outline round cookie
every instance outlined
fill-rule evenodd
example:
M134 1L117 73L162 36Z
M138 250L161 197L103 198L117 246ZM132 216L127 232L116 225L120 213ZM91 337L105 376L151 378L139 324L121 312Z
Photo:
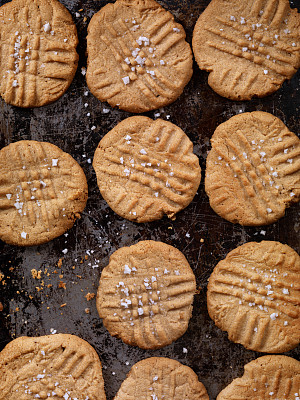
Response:
M103 197L114 211L121 216L127 219L138 222L147 222L162 218L164 214L171 218L190 203L195 195L201 180L201 171L198 158L193 152L193 144L181 129L172 123L159 119L154 121L147 117L136 116L125 119L104 136L95 152L93 163L100 191Z
M7 103L20 107L39 107L53 102L63 95L71 84L77 68L78 56L76 49L78 42L76 27L67 9L57 0L14 0L0 7L0 31L1 43L0 66L0 94Z
M245 0L212 0L206 9L200 16L195 26L193 36L193 49L196 60L200 68L209 71L208 83L214 91L220 95L233 100L249 100L254 96L263 97L278 90L286 79L290 79L296 72L300 65L300 14L297 13L297 9L290 9L289 0L274 1L270 0L263 1Z
M145 349L155 349L168 345L184 334L187 329L189 320L192 314L192 305L196 287L195 277L184 255L177 249L164 243L151 241L142 241L132 246L120 248L111 255L108 266L102 271L97 296L97 308L105 326L111 335L121 338L125 343Z
M268 241L264 241L260 243L250 242L238 247L229 253L226 258L218 263L210 277L208 286L207 303L209 315L220 329L228 332L228 339L241 344L248 349L268 353L278 353L288 351L296 347L300 341L300 295L299 291L300 283L300 257L293 249L278 242Z
M280 119L268 113L256 111L255 112L236 115L217 127L211 139L212 148L207 157L206 167L205 190L209 197L210 204L216 213L230 222L248 226L253 226L271 224L283 216L286 208L300 200L300 141L295 134L289 131Z
M144 112L162 107L173 102L179 97L192 75L192 53L189 45L185 40L186 35L182 26L174 21L173 15L153 0L118 0L113 4L108 4L92 17L88 27L87 46L88 60L86 77L89 88L95 97L102 101L107 101L111 106L135 113Z
M9 244L24 246L38 245L47 242L60 235L73 226L73 224L85 207L88 195L88 188L84 172L77 162L68 154L64 152L56 146L50 143L24 140L10 144L0 150L0 239Z
M300 362L290 357L279 355L270 355L257 358L244 366L244 375L240 378L235 379L224 389L217 395L217 400L230 400L234 399L245 400L254 399L259 400L268 399L273 400L278 399L295 400L299 400L300 382Z
M121 386L114 400L142 400L151 399L156 400L160 399L173 400L181 400L185 399L192 400L209 400L209 397L203 384L199 381L197 376L192 369L172 359L161 357L152 357L143 360L133 365L127 377Z
M76 336L65 334L37 337L21 337L9 343L0 354L0 399L6 400L41 399L69 399L84 400L88 399L105 400L104 383L102 376L102 370L101 363L95 350L85 341Z

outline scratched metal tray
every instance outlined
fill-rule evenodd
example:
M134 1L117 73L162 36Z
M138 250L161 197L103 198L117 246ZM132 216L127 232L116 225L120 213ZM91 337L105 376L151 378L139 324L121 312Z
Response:
M107 399L111 400L134 363L149 356L164 356L173 358L193 368L207 388L211 400L215 399L218 393L234 378L242 374L244 364L261 355L229 341L226 334L214 326L208 315L206 305L206 292L207 280L217 262L231 250L247 241L267 239L285 242L300 253L300 205L288 209L285 217L270 226L253 228L234 225L220 218L211 210L202 181L197 195L189 207L178 215L174 222L166 218L161 221L139 225L125 220L111 211L99 193L91 163L96 146L105 133L130 114L125 112L111 109L108 105L100 102L89 93L81 68L87 64L85 55L87 26L91 16L108 2L101 0L61 0L70 11L76 23L80 40L78 51L80 55L79 67L75 78L68 92L54 104L38 109L27 110L13 107L0 100L0 148L20 139L30 139L51 142L72 155L85 170L89 186L89 199L82 217L68 233L44 245L30 248L20 248L7 245L0 241L0 350L12 339L23 335L36 336L48 334L52 331L75 334L86 340L95 347L102 361ZM200 293L195 296L193 315L187 333L171 345L157 351L146 351L126 345L109 335L98 316L93 296L96 292L101 271L108 261L110 254L120 247L130 245L144 239L160 240L178 248L185 254L195 273ZM268 111L280 118L295 134L299 130L300 100L300 76L299 72L277 92L268 97L247 102L234 102L220 97L210 89L207 83L207 73L199 70L195 63L193 77L180 98L173 104L160 110L161 118L169 120L181 127L193 141L195 153L199 156L204 178L205 158L210 147L209 140L218 125L237 113L258 110ZM187 40L191 43L192 31L198 16L208 4L209 0L160 0L161 4L172 12L187 31ZM299 359L299 348L286 354ZM293 0L290 5L300 8L300 1ZM156 111L145 114L153 118ZM0 6L7 1L0 0Z

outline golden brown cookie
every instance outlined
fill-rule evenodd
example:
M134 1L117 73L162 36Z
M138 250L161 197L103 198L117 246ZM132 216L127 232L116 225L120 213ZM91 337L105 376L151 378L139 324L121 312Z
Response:
M279 355L267 355L252 361L244 366L244 375L240 378L235 379L224 389L220 393L217 397L217 400L231 400L235 399L244 400L264 400L268 399L273 400L299 400L300 396L300 362L290 357Z
M161 357L152 357L143 360L137 363L133 366L124 382L122 384L114 400L146 400L150 399L157 400L163 399L168 400L210 400L204 386L198 379L198 377L192 369L172 359Z
M300 200L300 141L297 136L288 130L281 120L268 113L256 111L251 113L245 113L235 116L218 126L211 139L212 148L207 157L206 167L205 190L209 197L210 204L214 211L222 217L233 223L250 226L271 224L283 216L286 208Z
M184 334L187 329L192 312L193 297L196 289L195 277L185 257L179 250L162 242L148 241L142 241L132 246L120 248L111 255L108 266L104 268L101 277L97 297L97 308L105 326L111 335L121 338L125 343L147 349L154 349L168 345Z
M300 256L288 246L274 241L263 241L260 243L250 242L238 247L229 253L226 258L218 263L209 279L207 298L207 303L209 315L220 329L228 332L229 339L244 346L248 349L261 352L274 353L284 352L292 349L297 346L300 341Z
M104 136L95 152L93 163L100 191L103 197L114 211L122 217L138 222L147 222L162 218L164 214L171 218L190 203L195 195L201 179L201 171L198 158L193 152L193 144L181 129L172 123L159 119L154 121L148 117L136 116L124 120Z
M78 58L76 47L78 43L77 30L67 9L56 0L14 0L0 7L0 36L1 40L0 51L0 94L7 103L21 107L38 107L53 102L63 95L70 85L77 69Z
M101 363L95 350L85 341L76 336L65 334L36 337L21 337L9 343L0 354L0 400L14 400L45 399L54 400L58 399L73 400L106 400L104 386Z
M182 26L174 21L173 15L162 7L154 0L118 0L113 4L108 4L93 16L88 27L87 46L88 59L87 78L87 83L91 91L99 100L108 102L111 106L136 113L152 110L174 102L180 95L192 76L192 53L189 45L185 40L186 35Z
M235 100L249 100L254 96L263 97L279 89L285 80L291 78L296 72L300 65L300 14L297 13L297 9L290 9L289 0L212 0L206 9L200 16L195 27L193 37L193 49L196 60L200 68L210 72L208 82L212 89L222 96Z
M13 143L1 149L0 154L0 239L10 244L29 246L45 243L62 234L72 226L85 207L88 194L87 182L83 171L77 162L69 155L51 143L25 140Z

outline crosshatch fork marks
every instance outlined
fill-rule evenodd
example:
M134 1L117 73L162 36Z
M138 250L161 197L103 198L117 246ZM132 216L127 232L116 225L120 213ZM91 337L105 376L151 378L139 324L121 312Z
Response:
M130 8L121 1L117 1L113 6L107 5L94 16L89 25L87 43L89 60L87 74L87 82L92 92L102 101L107 101L112 105L131 112L142 112L161 107L174 101L181 93L191 77L192 73L192 55L189 46L185 40L185 33L181 25L175 23L172 14L163 9L159 4L154 2L150 8L145 7L141 9L139 4L134 4ZM112 74L111 70L119 72ZM113 22L110 21L113 15Z
M287 246L277 242L264 242L258 243L248 243L239 247L228 254L225 260L219 262L211 276L208 288L208 304L209 314L220 328L227 331L230 339L243 345L247 348L254 350L268 352L279 352L286 351L296 346L300 339L299 323L300 287L299 273L300 267L300 257L296 252Z
M275 399L294 399L298 396L300 384L300 362L290 357L278 355L270 355L257 358L244 366L244 375L240 378L235 379L224 389L223 389L216 399L221 400L228 400L233 399L246 400L251 398L264 399L274 398Z
M197 375L188 367L181 364L176 360L160 357L153 357L139 362L133 366L128 376L122 384L115 398L115 400L160 399L165 399L180 400L184 399L195 400L209 400L208 395L202 383L198 381Z
M290 79L296 72L300 65L299 15L296 9L291 10L287 0L248 1L239 1L235 0L229 3L217 0L213 0L199 18L194 31L193 42L195 57L201 69L207 69L210 73L208 80L211 87L222 96L237 100L247 100L255 96L262 97L273 92L278 89L286 79Z
M98 183L101 193L110 206L119 214L140 222L160 218L164 213L171 216L189 204L197 190L200 180L200 169L198 160L192 151L192 144L182 130L167 121L158 120L154 121L145 117L133 117L124 121L107 134L99 144L95 154L93 165L97 175ZM114 185L108 185L108 182L114 182ZM139 196L138 192L143 193L143 197Z
M193 297L196 288L194 275L182 253L174 248L163 243L150 241L143 241L135 245L117 250L111 257L108 266L103 270L100 281L97 298L97 309L106 327L111 334L120 338L126 343L147 349L161 347L171 343L183 334L187 328L192 309Z
M84 209L87 197L87 184L83 171L73 158L69 155L50 143L25 140L13 143L1 150L0 173L0 238L13 244L28 245L43 243L63 233L73 225L80 212Z
M1 86L1 94L6 102L22 107L34 107L43 105L55 100L63 94L71 82L77 67L78 56L76 52L77 38L76 30L68 11L60 5L53 2L47 2L41 1L43 7L38 8L38 3L27 0L18 13L10 13L10 3L0 8L0 22L5 18L5 24L1 25L1 32L2 44L0 48L2 59L0 66ZM53 18L55 12L59 18ZM57 7L61 10L52 9ZM64 29L61 24L65 24Z
M299 171L300 159L300 142L296 135L289 131L285 125L277 118L267 113L257 112L236 115L218 127L212 137L212 149L207 158L205 185L206 192L209 196L212 208L221 216L232 222L237 222L243 225L260 225L272 223L285 214L285 209L293 203L299 201L300 193L299 181L300 177Z
M33 398L40 398L51 397L65 398L66 394L71 398L94 399L105 400L105 395L100 361L94 349L86 342L76 336L59 334L52 336L44 336L36 338L31 338L23 337L11 342L5 350L1 353L0 362L0 366L3 379L3 383L0 387L0 399L10 400L15 399L17 395L22 398L29 398L28 394Z

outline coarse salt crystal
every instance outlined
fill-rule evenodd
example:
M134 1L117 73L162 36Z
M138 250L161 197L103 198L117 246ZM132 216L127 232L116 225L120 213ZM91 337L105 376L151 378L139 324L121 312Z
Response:
M141 154L145 155L148 153L143 149L141 149L140 152Z
M127 264L125 264L124 269L124 274L130 274L131 272L131 270Z
M46 22L43 27L44 27L44 31L46 32L50 32L51 28L51 27L49 22Z
M125 85L129 84L130 83L130 79L129 76L125 76L127 77L123 77L122 79Z
M27 235L27 233L23 231L22 233L21 231L21 237L25 239L26 239Z
M58 164L58 159L52 159L52 166L57 166Z

